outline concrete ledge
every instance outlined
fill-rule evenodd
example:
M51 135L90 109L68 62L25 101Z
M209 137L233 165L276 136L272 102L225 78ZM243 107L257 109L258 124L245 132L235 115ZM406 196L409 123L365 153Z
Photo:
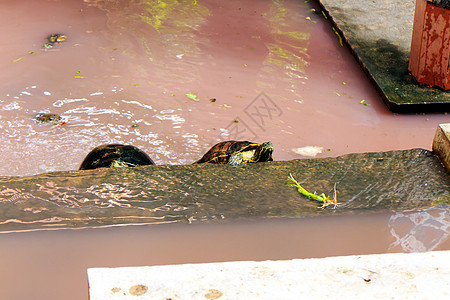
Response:
M318 0L328 18L344 41L349 47L358 62L378 91L386 104L391 111L400 113L433 112L441 113L450 111L450 94L440 89L417 84L409 73L408 69L415 8L415 1L394 0L372 1L330 0Z
M407 254L391 254L333 257L318 259L299 259L287 261L272 261L256 262L252 261L143 267L107 268L88 268L90 300L125 299L299 299L450 299L450 251Z
M441 161L446 168L450 174L450 123L446 124L440 124L437 129L433 142L433 147L432 145L433 150L439 157Z

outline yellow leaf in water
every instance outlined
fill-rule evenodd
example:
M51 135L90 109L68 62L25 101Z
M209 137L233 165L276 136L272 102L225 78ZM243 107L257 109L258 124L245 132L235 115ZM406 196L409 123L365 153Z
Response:
M82 76L74 76L74 78L79 79L87 78L88 77Z
M332 27L333 30L337 36L338 36L340 45L343 46L343 40L341 36L338 32L335 27Z
M306 20L308 20L315 24L316 23L318 22L314 20L313 21L310 17L306 17Z
M14 63L19 61L25 57L21 57L17 59L12 61Z
M231 106L226 104L223 104L222 106L227 108L231 108Z
M195 101L199 101L199 100L197 96L198 95L192 94L188 93L190 94L185 94L187 97Z

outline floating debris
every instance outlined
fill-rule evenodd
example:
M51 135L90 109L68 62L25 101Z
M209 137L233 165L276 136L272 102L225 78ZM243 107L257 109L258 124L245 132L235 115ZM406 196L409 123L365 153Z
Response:
M14 63L19 61L25 57L21 57L12 61Z
M315 146L304 146L306 147L297 148L293 148L292 151L297 154L304 155L302 156L314 157L318 154L322 153L324 149L323 147Z
M343 46L343 40L341 36L336 29L337 28L332 27L333 30L338 37L339 39L340 45Z
M310 21L315 24L318 22L314 20L313 21L310 17L306 17L305 19Z
M198 96L194 94L189 93L184 95L186 95L186 96L192 100L197 101L199 101Z

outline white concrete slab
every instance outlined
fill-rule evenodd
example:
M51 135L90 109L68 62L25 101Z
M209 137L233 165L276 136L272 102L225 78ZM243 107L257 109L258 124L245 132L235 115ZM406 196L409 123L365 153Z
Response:
M450 299L450 251L404 254L392 254L334 257L319 259L300 259L285 261L272 261L256 262L252 261L143 267L106 268L90 268L88 272L91 300L128 299L272 299Z

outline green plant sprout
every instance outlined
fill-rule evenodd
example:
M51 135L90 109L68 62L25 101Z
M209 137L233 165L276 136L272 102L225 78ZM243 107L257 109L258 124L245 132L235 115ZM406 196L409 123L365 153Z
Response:
M323 209L331 205L333 209L337 208L342 203L338 203L337 200L336 184L335 182L334 189L334 197L332 200L323 193L321 195L317 195L314 191L314 194L309 192L301 186L294 178L290 172L289 179L288 177L289 181L286 182L287 185L292 186L297 188L298 192L312 199L322 203L323 204L319 208Z

